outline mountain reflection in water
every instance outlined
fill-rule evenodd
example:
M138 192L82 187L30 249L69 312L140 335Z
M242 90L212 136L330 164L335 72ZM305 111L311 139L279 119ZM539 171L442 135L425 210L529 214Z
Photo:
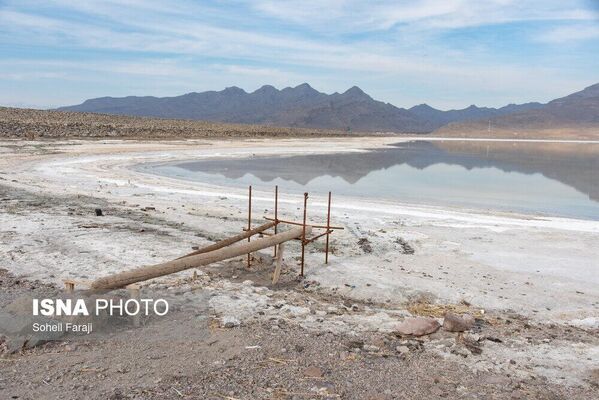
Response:
M217 159L181 162L175 164L144 166L155 173L203 181L216 184L241 186L251 184L268 188L275 184L292 191L310 190L323 193L331 189L334 193L356 196L396 199L405 202L458 205L487 209L509 210L594 219L599 219L599 144L446 141L438 142L415 141L397 144L393 147L366 152L274 157L255 157L244 159Z

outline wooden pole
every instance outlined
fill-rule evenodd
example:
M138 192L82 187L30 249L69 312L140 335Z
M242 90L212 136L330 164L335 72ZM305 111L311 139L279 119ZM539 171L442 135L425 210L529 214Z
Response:
M250 231L251 229L251 222L252 202L252 187L250 184L249 189L249 193L248 200L249 198L248 213L248 223L247 230ZM247 268L249 269L251 265L251 255L249 252L247 255ZM247 240L249 244L251 240L251 236L248 236Z
M328 264L329 246L330 226L331 203L331 193L329 190L328 197L327 218L326 232L325 257L325 264Z
M304 206L303 215L302 234L301 239L302 243L301 252L301 267L300 276L304 277L304 267L305 255L306 233L306 226L307 208L307 204L308 194L306 191L304 194Z
M130 296L130 298L138 301L139 303L140 297L140 286L135 284L132 284L127 286ZM141 309L140 312L136 313L133 317L133 323L134 327L139 327L141 324Z
M282 265L282 261L284 249L284 243L280 243L282 244L277 245L278 249L278 254L277 254L275 271L274 271L272 283L275 284L278 282L280 276Z
M264 231L274 226L276 224L273 222L269 222L255 228L232 237L221 240L216 243L190 253L186 255L182 256L177 259L179 259L199 254L210 252L230 245L240 241L256 234Z
M242 244L220 249L214 251L154 265L141 267L106 277L97 279L91 283L91 288L97 290L121 288L130 284L166 275L236 257L247 254L285 242L303 236L312 230L312 226L307 226L303 228L296 228L268 237L258 239L250 243Z
M74 282L70 280L64 280L65 288L66 293L73 293L75 288L75 282Z

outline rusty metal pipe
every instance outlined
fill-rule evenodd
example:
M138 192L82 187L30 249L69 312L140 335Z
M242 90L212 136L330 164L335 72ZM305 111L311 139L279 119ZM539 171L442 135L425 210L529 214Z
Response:
M251 231L251 222L252 202L252 187L250 184L249 188L249 192L248 201L249 202L248 207L248 222L247 231ZM247 255L247 268L249 269L251 265L251 255L249 252ZM251 240L251 236L247 238L248 244Z
M331 230L330 229L330 225L331 203L331 193L329 190L328 197L327 217L326 234L325 255L325 264L328 264L329 248L329 238Z
M302 234L301 238L302 238L301 262L301 269L300 276L304 277L304 268L305 256L306 234L306 226L307 210L307 206L308 194L306 191L304 194L304 206L303 215Z

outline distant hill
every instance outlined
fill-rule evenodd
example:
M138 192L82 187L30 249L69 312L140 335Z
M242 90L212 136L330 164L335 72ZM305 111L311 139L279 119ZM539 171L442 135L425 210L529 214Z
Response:
M523 110L489 118L471 121L452 122L434 132L439 136L492 137L537 137L588 138L599 139L599 84L595 84L580 91L561 98L556 99L540 107L527 110Z
M544 106L538 103L529 103L521 105L510 105L497 109L471 106L462 110L441 111L424 104L406 109L375 100L359 88L355 86L342 93L324 94L305 83L296 87L279 90L268 84L249 94L238 87L230 87L220 91L196 92L174 97L142 97L132 96L120 98L106 97L87 100L79 105L63 107L57 110L125 115L213 121L221 122L341 130L345 131L372 132L428 133L450 122L472 120L503 115L510 112L537 109Z
M440 127L455 121L461 121L476 120L504 115L511 113L537 109L541 109L544 105L536 102L532 102L519 105L515 104L510 104L500 108L479 107L472 105L464 109L458 110L441 111L427 105L423 104L408 109L420 118L425 119L435 127Z
M153 139L174 139L224 137L250 138L263 137L313 137L348 136L347 132L340 131L241 124L235 124L177 119L172 119L126 116L92 113L0 107L0 138L21 139L108 138Z

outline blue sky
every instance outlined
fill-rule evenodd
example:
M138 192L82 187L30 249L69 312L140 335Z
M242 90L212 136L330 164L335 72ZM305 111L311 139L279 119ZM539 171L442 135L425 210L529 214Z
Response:
M599 0L453 0L395 1L334 0L174 1L0 0L0 105L47 107L75 104L92 97L138 95L173 96L193 91L220 90L228 86L238 86L250 92L268 83L280 88L307 82L324 93L341 92L355 84L375 98L404 108L424 102L442 109L461 108L472 104L494 106L531 101L546 101L574 92L599 81Z

